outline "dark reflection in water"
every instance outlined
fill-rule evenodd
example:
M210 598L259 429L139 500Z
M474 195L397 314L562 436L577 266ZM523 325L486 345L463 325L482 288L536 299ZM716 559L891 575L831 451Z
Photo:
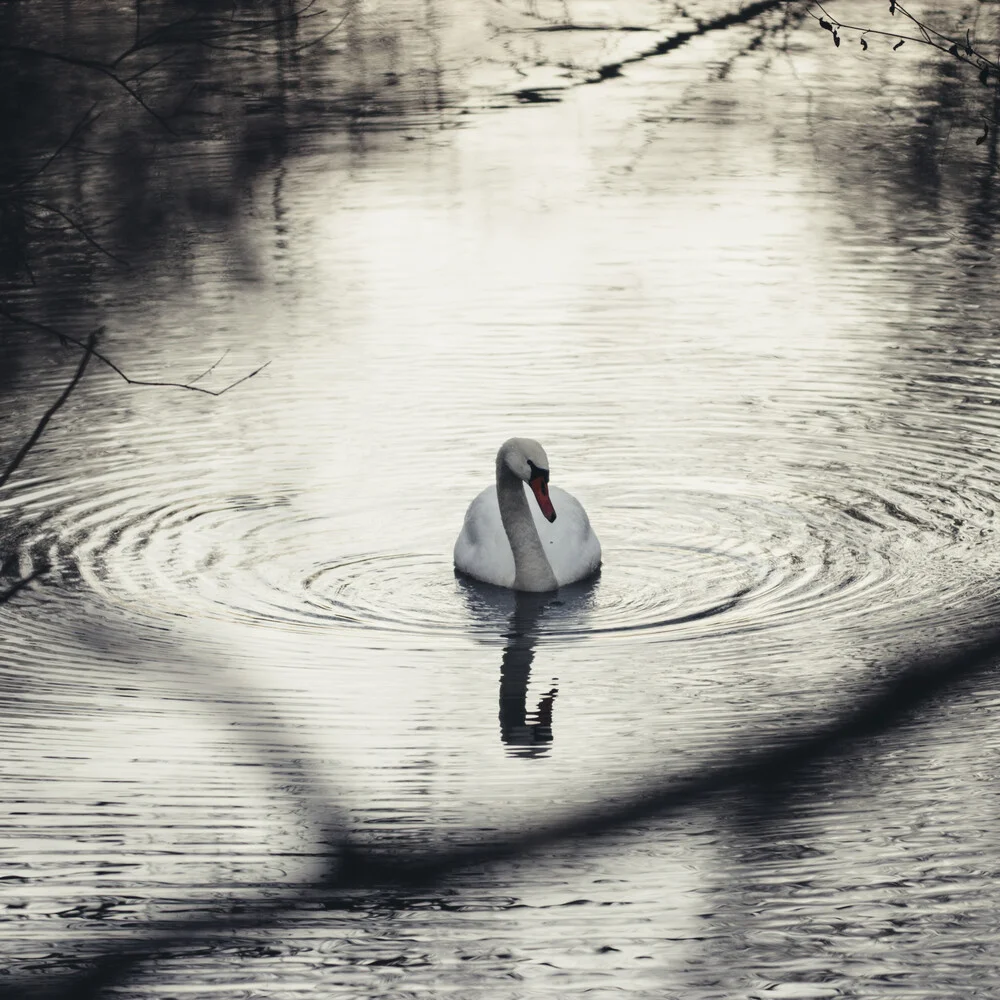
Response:
M512 755L523 757L537 757L545 754L553 738L552 723L552 709L557 690L555 686L542 696L533 712L529 712L527 706L528 687L535 650L538 622L554 599L540 595L518 594L514 611L505 638L499 688L499 716L501 737Z
M546 755L553 740L553 710L558 688L554 678L550 688L539 696L533 708L529 709L529 683L543 622L550 631L560 632L560 618L577 630L585 621L599 583L598 578L548 594L519 593L475 582L458 575L465 596L468 613L475 619L477 635L481 638L506 620L499 686L499 718L501 738L512 757L537 758Z
M302 151L343 145L361 152L377 143L380 133L439 123L457 99L444 86L431 30L392 29L355 3L333 9L285 0L196 5L166 0L114 7L52 3L0 5L0 315L32 338L40 331L23 321L46 322L76 335L105 321L106 291L100 283L110 277L156 275L157 287L191 277L210 249L226 280L253 278L259 249L250 233L254 179ZM274 190L275 256L288 250L281 217L281 171L277 171ZM9 365L17 360L9 344Z
M718 826L718 883L714 890L718 924L726 928L730 971L765 996L880 996L886 987L908 988L917 996L932 988L957 995L994 991L995 967L989 946L996 924L992 890L996 808L995 771L979 750L969 754L969 738L976 727L995 728L995 678L985 677L975 691L962 691L954 702L934 705L907 724L882 734L877 743L821 767L807 767L795 779L758 796L732 796L725 804L725 820Z

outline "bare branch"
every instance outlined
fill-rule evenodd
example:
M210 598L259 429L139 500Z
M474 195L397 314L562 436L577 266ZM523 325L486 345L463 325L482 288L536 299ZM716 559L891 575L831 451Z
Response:
M350 13L350 8L335 25L315 38L302 43L288 50L288 54L296 54L318 44L322 43L326 38L333 34L343 25Z
M345 14L335 25L315 38L309 40L287 50L287 54L293 55L319 44L339 29L347 18L349 14ZM255 55L268 55L269 53L262 49L239 45L223 45L216 42L210 42L205 39L200 39L199 44L212 50L233 51L243 52Z
M176 134L167 117L152 108L133 85L136 80L173 57L174 53L128 75L120 75L117 69L132 57L154 47L199 44L209 48L231 49L259 52L253 48L221 44L230 39L251 39L283 24L297 23L326 15L325 9L313 10L318 0L308 0L302 6L281 17L257 18L237 18L234 10L228 19L197 13L151 30L144 36L140 35L141 19L140 1L135 1L135 24L136 36L133 44L118 54L110 63L99 60L26 45L0 44L0 50L34 58L54 60L104 75L122 89L167 131ZM319 43L339 28L347 17L346 13L336 25L316 38L302 43L291 51L297 52Z
M192 386L213 371L225 358L230 353L230 349L228 347L219 358L208 368L200 374L190 380L188 385Z
M67 222L68 226L76 232L101 253L125 268L132 267L127 261L110 251L102 245L80 224L59 208L50 204L26 200L22 203L27 206L31 206L57 215Z
M96 349L90 348L81 340L47 325L15 313L0 305L0 315L11 323L55 338L64 344L71 344L86 350L130 385L151 387L179 388L214 396L220 396L246 381L254 377L269 366L270 360L218 390L210 389L190 383L170 381L136 379L131 377L106 355Z
M100 115L94 113L98 105L96 101L74 127L68 136L44 162L39 168L25 176L17 183L16 188L20 189L41 175L79 135L85 128L97 121Z
M56 400L45 412L28 438L0 476L0 490L6 484L44 432L51 418L63 405L81 379L94 352L94 347L99 336L103 331L103 327L91 332L84 347L85 352L73 377Z
M281 17L261 19L231 17L225 20L203 14L194 14L155 28L117 56L109 66L115 68L136 53L151 48L166 45L200 44L212 40L259 34L284 24L295 23L324 15L326 10L311 11L318 0L309 0L301 8ZM200 31L191 31L187 29L201 25Z
M99 61L27 46L13 45L0 45L0 50L40 58L53 60L94 71L106 76L127 92L143 109L155 119L171 134L176 134L175 131L163 117L145 102L141 95L110 67Z
M741 24L748 24L765 14L787 6L787 0L758 0L742 8L709 21L698 22L693 29L681 31L663 38L653 45L619 61L598 66L591 75L575 84L568 85L594 84L619 77L626 66L641 63L682 47L694 39ZM515 92L514 96L528 103L538 102L540 92L537 88ZM582 30L578 27L564 24L532 29L532 31L545 30ZM561 90L567 87L551 88ZM618 30L634 30L627 28Z
M842 22L828 12L818 1L815 5L822 17L811 10L806 12L824 29L830 31L839 45L839 32L846 30L860 33L863 46L867 48L864 36L871 35L898 40L894 50L907 41L936 49L979 71L979 78L984 85L988 83L990 72L1000 75L1000 62L987 56L973 45L967 32L965 40L955 39L935 29L921 21L898 3L893 4L893 10L912 24L920 35L863 27Z
M171 61L177 57L178 52L174 51L144 67L124 78L127 82L132 83L153 70Z

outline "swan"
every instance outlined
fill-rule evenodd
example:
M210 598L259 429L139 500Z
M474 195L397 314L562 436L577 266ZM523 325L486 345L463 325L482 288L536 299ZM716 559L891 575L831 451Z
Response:
M601 564L601 547L582 505L570 494L557 487L549 488L549 465L545 450L535 440L513 437L502 445L496 457L496 485L485 488L470 504L454 549L455 569L478 580L517 591L548 592L595 574ZM525 484L529 487L538 506L530 505Z

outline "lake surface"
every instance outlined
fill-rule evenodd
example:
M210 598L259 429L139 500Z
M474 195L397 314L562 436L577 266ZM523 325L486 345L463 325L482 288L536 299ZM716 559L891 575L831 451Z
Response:
M358 147L321 137L249 182L239 201L239 246L208 234L176 275L168 263L104 279L76 330L106 324L102 349L135 378L202 382L219 388L266 363L259 375L219 397L127 384L94 365L1 500L13 578L45 564L52 571L1 609L3 964L24 984L41 983L142 930L306 885L323 864L322 824L333 819L361 846L417 852L522 830L829 721L907 660L987 628L998 566L996 138L976 146L985 93L917 48L841 46L812 24L746 52L750 28L718 33L584 86L549 52L513 97L508 44L542 44L524 33L492 38L471 14L466 30L495 60L467 56L464 104L410 109ZM770 997L995 995L998 681L990 672L803 782L781 803L749 792L451 877L428 890L360 892L340 908L305 902L266 926L210 935L144 966L119 995L252 997L585 996ZM491 481L497 447L515 433L543 442L554 482L582 501L605 550L599 580L530 606L455 578L450 553L469 500ZM76 356L58 350L10 377L11 450L69 377ZM585 42L607 62L650 45L609 31Z

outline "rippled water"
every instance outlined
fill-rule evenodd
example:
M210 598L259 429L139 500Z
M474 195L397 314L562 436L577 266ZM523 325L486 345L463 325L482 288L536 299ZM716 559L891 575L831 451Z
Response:
M259 278L227 282L225 260L207 255L185 289L150 293L125 279L108 292L106 351L133 375L186 380L223 358L207 379L219 385L269 361L261 375L219 398L127 385L93 370L3 501L20 573L48 564L52 572L3 609L5 796L0 878L8 889L3 949L11 970L32 980L66 969L114 935L305 882L319 865L318 831L326 805L368 845L414 849L517 830L818 722L865 692L894 660L977 629L996 580L997 404L992 209L969 191L993 184L989 156L959 115L947 144L923 137L943 165L935 181L914 168L915 106L933 119L918 60L861 62L806 30L787 54L733 57L739 39L702 43L550 104L494 110L453 131L371 149L359 165L329 151L298 158L281 178L281 218L247 217ZM362 893L338 911L304 904L268 928L212 937L141 972L127 995L344 996L490 995L855 996L992 994L996 684L988 675L949 702L810 778L787 802L753 794L456 877L425 893ZM456 579L449 555L467 503L491 478L495 448L513 433L539 437L551 458L553 481L582 500L603 543L604 567L594 582L533 603ZM66 379L62 366L22 374L21 399L48 399ZM261 178L257 206L276 181Z

